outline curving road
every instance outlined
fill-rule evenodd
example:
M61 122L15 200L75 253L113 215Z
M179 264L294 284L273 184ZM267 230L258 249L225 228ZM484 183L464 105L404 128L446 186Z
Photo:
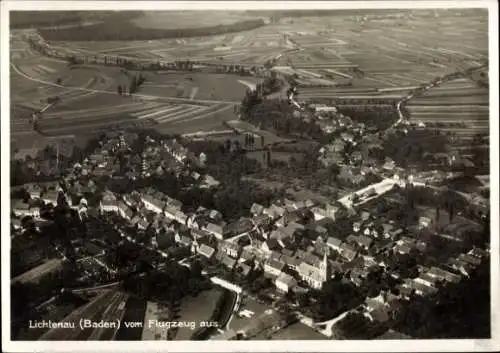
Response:
M488 64L484 64L480 66L475 68L469 68L454 72L443 76L439 76L423 87L418 87L410 92L397 103L397 109L399 118L389 129L398 125L405 119L404 115L401 110L402 106L411 100L412 98L417 97L423 94L429 90L440 85L456 79L459 75L463 75L468 76L472 73L487 68Z

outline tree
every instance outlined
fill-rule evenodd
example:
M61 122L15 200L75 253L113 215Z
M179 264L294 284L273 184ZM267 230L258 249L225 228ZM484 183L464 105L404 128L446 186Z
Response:
M69 57L68 60L68 64L71 65L76 65L78 63L76 57L73 55Z
M129 93L132 94L136 92L137 90L137 77L133 75L130 81L129 89Z
M139 74L139 76L137 80L137 86L141 86L145 81L145 79L143 75L141 74Z
M119 95L122 95L123 93L122 86L120 85L117 86L117 91Z

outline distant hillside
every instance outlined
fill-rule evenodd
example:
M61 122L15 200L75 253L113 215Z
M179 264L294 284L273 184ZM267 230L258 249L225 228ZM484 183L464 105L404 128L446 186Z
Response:
M72 23L77 23L82 21L82 18L79 12L73 11L70 12L66 11L52 11L48 12L32 11L16 11L10 13L10 27L15 29L36 27L43 26L47 26L64 25Z
M146 28L142 28L133 24L129 17L125 16L121 18L117 16L113 16L112 20L108 18L104 21L93 25L81 26L66 28L46 28L40 29L40 33L46 40L55 41L100 41L145 40L175 38L190 37L199 37L251 30L265 25L265 21L261 19L256 19L246 20L234 23L205 27L200 27L172 29Z
M258 11L248 10L247 13L257 16L265 16L276 19L282 18L295 17L320 17L347 16L351 15L355 16L374 15L397 13L404 11L400 9L333 9L329 10L319 9L313 10L315 9L307 10L283 10L285 11L277 10L267 10L263 11L257 10Z
M14 29L33 28L54 27L66 25L77 25L85 22L116 21L130 20L139 16L142 15L142 11L59 11L14 11L10 13L10 27Z

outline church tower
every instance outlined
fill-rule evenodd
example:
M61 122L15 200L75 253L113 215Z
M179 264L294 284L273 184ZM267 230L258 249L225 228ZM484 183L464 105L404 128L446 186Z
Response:
M325 282L329 279L328 262L329 249L328 246L325 250L322 261L319 268L321 276L323 282Z

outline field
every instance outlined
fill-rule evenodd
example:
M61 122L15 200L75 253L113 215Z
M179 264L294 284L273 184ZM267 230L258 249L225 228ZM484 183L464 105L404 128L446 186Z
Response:
M189 297L184 300L181 305L179 321L189 322L193 321L196 322L196 326L194 330L189 327L185 327L179 328L175 337L175 340L189 340L197 328L199 327L200 321L209 321L219 299L222 294L219 289L213 289L201 293L195 297Z
M129 78L123 71L117 68L86 65L70 67L64 62L39 56L27 49L13 53L11 71L11 130L13 139L19 141L28 136L36 136L36 140L45 138L34 133L30 114L47 106L47 99L56 96L61 98L60 103L50 107L39 120L39 128L43 135L55 137L59 136L88 135L111 128L122 128L154 125L159 131L181 133L223 129L221 123L226 120L234 119L234 105L240 100L247 88L244 83L240 83L237 76L202 73L141 73L147 78L137 97L121 96L117 94L117 85L128 86ZM129 72L128 76L140 73ZM251 77L246 80L254 83ZM21 44L18 49L23 50Z
M468 78L463 78L444 83L427 91L422 95L414 98L410 101L407 107L411 120L419 123L422 122L426 127L438 130L450 138L452 149L459 150L465 157L470 153L473 147L471 141L477 141L478 136L484 136L485 140L481 148L488 148L487 142L489 135L489 89L478 86L477 83Z
M456 11L448 10L431 11L425 10L415 10L410 13L372 17L368 14L365 18L349 16L293 18L293 22L285 20L249 31L215 36L146 41L125 45L121 42L111 43L99 42L58 43L62 45L106 53L126 55L143 58L160 58L164 60L188 59L195 61L209 61L225 63L262 64L267 60L279 57L277 66L291 66L293 71L302 77L305 85L319 85L318 80L334 82L351 81L353 89L368 88L396 88L413 87L443 74L455 71L460 67L473 65L488 56L488 35L486 13L479 10ZM150 23L162 22L164 13L148 17ZM180 24L185 19L199 14L195 12L180 16ZM171 25L180 26L175 18ZM362 74L354 72L357 67ZM233 16L228 12L227 19ZM330 92L327 87L323 91Z
M256 319L264 315L269 308L262 304L258 302L254 299L249 297L244 297L242 301L242 305L240 307L240 311L234 315L230 323L228 328L234 330L235 332L244 331L249 328L255 323ZM251 317L241 316L237 314L246 310L251 311Z
M448 73L479 65L488 57L488 28L486 11L471 10L417 10L360 15L344 14L332 16L285 18L251 30L210 36L124 41L51 41L50 45L67 53L103 54L125 58L138 58L146 62L186 60L230 65L261 66L273 59L277 67L296 76L300 86L298 100L322 100L336 98L398 100L416 87ZM144 72L146 81L135 98L118 96L117 85L127 85L129 79L119 68L91 65L69 68L65 62L41 57L27 46L19 32L14 32L11 41L11 94L13 139L22 139L33 135L30 112L46 107L47 98L60 96L61 102L47 110L40 120L40 129L47 135L54 136L95 133L106 129L142 126L153 126L161 132L185 133L226 130L222 123L236 118L235 107L241 100L246 89L258 82L258 78L212 72ZM436 121L458 125L438 128L469 138L478 132L487 131L488 101L487 88L481 88L471 80L453 82L428 91L424 96L413 99L408 106L411 118L432 125ZM190 25L194 29L264 16L256 14L228 12L206 17L206 12L158 13L141 13L129 20L136 26L173 29Z
M251 77L241 81L237 76L228 74L206 73L199 73L166 72L158 74L145 74L147 81L142 87L141 93L151 95L156 95L169 96L190 99L210 100L240 102L248 87L243 83L247 81L253 83L257 83L256 79Z

